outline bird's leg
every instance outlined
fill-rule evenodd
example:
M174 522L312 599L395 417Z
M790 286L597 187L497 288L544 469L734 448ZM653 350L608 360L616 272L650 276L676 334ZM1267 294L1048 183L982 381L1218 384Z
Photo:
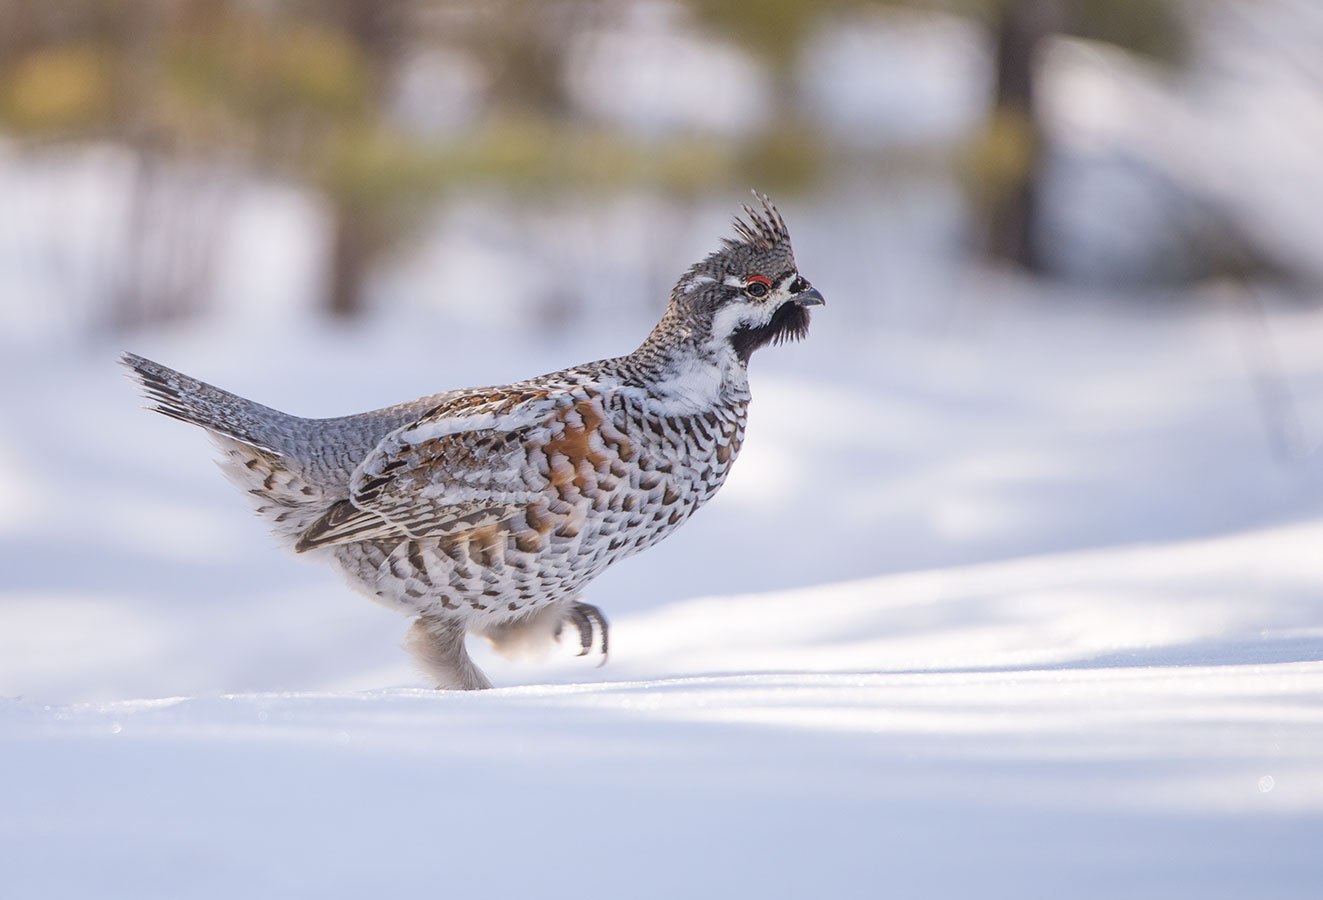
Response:
M427 675L431 677L439 690L477 690L491 688L492 684L470 658L465 645L465 630L460 624L449 620L422 615L413 624L406 635L405 647L413 655Z
M600 633L601 660L598 665L604 665L607 660L609 645L609 627L607 619L596 606L576 601L575 600L567 613L567 617L579 634L581 648L578 656L588 655L593 646L596 635Z
M480 633L488 639L494 649L503 656L511 660L540 658L544 656L552 638L559 639L562 621L565 614L560 606L551 605L542 607L521 617L483 627Z

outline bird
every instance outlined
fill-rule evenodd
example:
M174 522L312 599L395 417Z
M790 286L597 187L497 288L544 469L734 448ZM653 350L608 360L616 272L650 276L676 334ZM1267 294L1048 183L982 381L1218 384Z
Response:
M729 238L678 278L661 319L635 351L501 386L450 390L370 412L326 419L300 418L248 400L130 352L120 358L155 412L204 428L219 448L221 469L246 495L283 546L327 561L363 594L412 618L404 645L437 690L477 690L493 686L467 652L466 637L478 635L507 656L528 645L550 646L572 627L582 657L598 646L604 663L609 649L609 622L598 607L583 601L584 587L613 563L653 546L682 524L720 490L743 444L750 396L748 370L752 355L763 347L806 338L812 309L826 301L798 271L784 219L768 197L755 191L756 206L744 204Z

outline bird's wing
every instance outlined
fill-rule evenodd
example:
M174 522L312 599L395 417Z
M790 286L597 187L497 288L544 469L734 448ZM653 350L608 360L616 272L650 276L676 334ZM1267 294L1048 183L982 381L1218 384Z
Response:
M565 485L576 478L584 461L596 469L603 461L613 430L605 422L600 396L588 390L568 391L509 389L458 396L414 422L389 434L357 467L350 481L350 497L335 504L300 537L298 551L355 541L445 537L503 525L514 531L533 529L545 533L548 508L567 511L562 499Z

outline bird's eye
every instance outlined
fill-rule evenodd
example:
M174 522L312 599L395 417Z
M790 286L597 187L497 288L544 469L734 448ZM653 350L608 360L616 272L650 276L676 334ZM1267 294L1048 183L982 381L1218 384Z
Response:
M755 298L761 298L766 296L771 290L771 283L769 279L761 275L753 275L746 278L745 287L746 293Z

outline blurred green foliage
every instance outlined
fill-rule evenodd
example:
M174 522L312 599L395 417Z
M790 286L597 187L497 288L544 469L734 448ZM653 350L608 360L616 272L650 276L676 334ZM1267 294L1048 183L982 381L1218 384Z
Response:
M681 196L753 184L771 190L808 187L839 165L834 149L818 137L797 87L807 45L829 17L866 15L882 6L902 6L976 17L994 34L1016 14L1030 7L1051 13L1054 31L1083 35L1168 60L1179 58L1181 31L1172 3L1162 0L855 0L688 0L684 5L694 26L737 45L763 66L770 79L773 109L758 133L734 138L695 132L644 136L592 121L573 108L566 91L567 58L576 36L614 20L628 6L606 0L134 0L0 0L0 128L33 141L103 139L119 141L145 156L218 160L296 180L327 197L335 222L331 308L353 313L374 260L413 232L428 209L454 187L484 182L531 190L609 190L643 184ZM458 53L480 65L485 83L482 107L461 133L423 134L392 112L392 85L411 59L424 52ZM1036 156L1034 110L991 110L987 128L963 158L980 197L995 199L1032 176Z

